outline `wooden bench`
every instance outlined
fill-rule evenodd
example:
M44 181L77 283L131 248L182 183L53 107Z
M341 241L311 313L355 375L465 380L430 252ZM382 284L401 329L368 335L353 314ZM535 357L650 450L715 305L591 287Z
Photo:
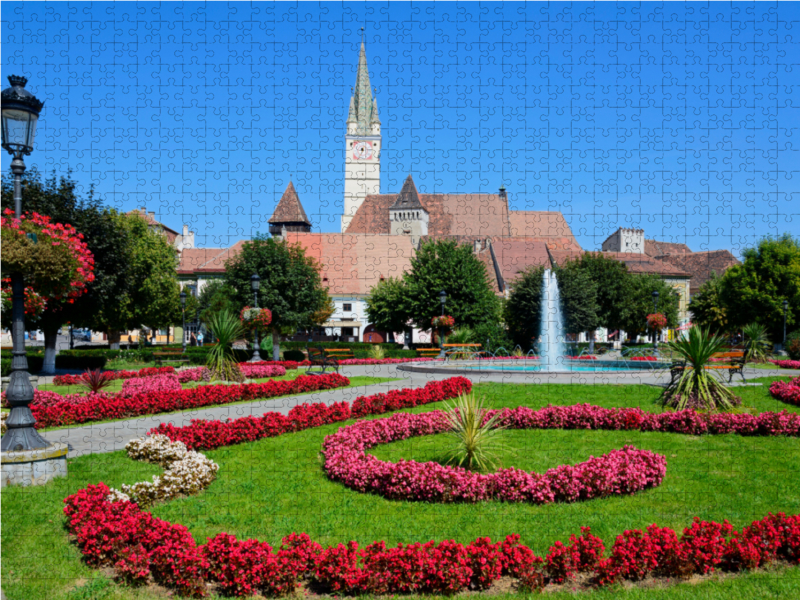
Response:
M418 357L425 358L435 358L439 356L440 352L440 348L417 348L416 350Z
M482 344L444 344L445 353L446 359L452 356L465 355L479 355L483 353L480 349ZM447 348L454 348L454 350L447 351Z
M324 351L329 358L335 360L341 360L354 359L355 357L353 353L350 348L325 348Z
M727 351L715 353L710 357L713 359L727 359L722 363L715 363L709 364L704 367L707 370L713 370L728 371L729 384L735 374L739 374L746 384L746 379L744 375L743 370L746 364L746 351ZM693 368L687 365L687 361L676 361L670 366L671 378L671 384L675 382L682 374L685 370Z
M190 358L183 358L183 350L180 348L165 348L159 352L153 352L155 363L160 366L165 362L189 362Z
M306 352L310 363L306 372L307 375L323 375L328 368L335 370L338 374L339 368L339 361L331 357L321 345L316 348L312 348L307 345ZM320 370L312 370L317 366Z

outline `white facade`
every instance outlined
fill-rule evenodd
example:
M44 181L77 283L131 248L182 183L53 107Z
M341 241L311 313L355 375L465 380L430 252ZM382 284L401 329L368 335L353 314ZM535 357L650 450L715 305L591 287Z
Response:
M341 231L345 232L356 212L367 195L380 194L380 158L381 146L380 123L372 125L373 132L378 134L366 136L348 133L345 137L345 171L344 212L342 216Z
M620 228L606 239L601 246L603 252L615 252L645 254L645 244L644 229L639 229Z

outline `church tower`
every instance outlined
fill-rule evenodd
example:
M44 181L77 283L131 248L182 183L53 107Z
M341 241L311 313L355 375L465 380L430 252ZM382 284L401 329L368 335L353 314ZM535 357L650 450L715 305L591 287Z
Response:
M371 89L364 42L362 41L360 51L356 83L350 102L345 139L345 171L344 212L341 223L341 231L345 232L357 210L367 196L380 193L381 124L378 115L378 108Z

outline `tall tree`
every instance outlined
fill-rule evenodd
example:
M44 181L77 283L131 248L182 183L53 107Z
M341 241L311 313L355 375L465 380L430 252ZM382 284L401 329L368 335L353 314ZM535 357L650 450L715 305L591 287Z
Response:
M665 315L668 327L676 327L678 323L678 310L679 302L675 291L670 284L666 282L657 275L653 274L634 274L631 278L631 285L626 309L623 314L622 329L631 337L643 334L647 331L647 315L654 313L653 291L659 291L657 312Z
M717 335L726 332L729 326L726 309L721 299L722 278L712 271L711 276L691 299L689 306L693 324L708 330L712 333Z
M534 340L540 333L541 308L544 266L531 266L519 273L515 279L509 284L510 293L504 308L504 317L512 341L526 351L531 348Z
M575 334L582 332L594 332L599 325L597 296L598 292L598 286L589 271L583 268L579 261L569 260L555 270L564 313L566 333Z
M228 285L223 279L216 279L210 281L203 286L198 296L198 300L201 320L205 322L210 314L220 312L227 310L231 312L235 312L240 309L237 305L233 298L235 290Z
M306 256L302 246L259 235L255 239L244 244L240 253L226 263L226 283L234 292L234 298L239 308L252 303L253 294L250 287L251 276L256 273L260 278L259 306L271 309L273 318L273 360L279 360L280 335L312 327L315 312L325 309L327 293L322 286L319 271L321 267L313 258Z
M411 270L405 273L403 278L406 288L406 305L409 316L416 327L422 330L430 330L432 318L441 314L440 291L444 290L447 295L445 312L455 318L456 326L474 327L483 322L497 322L500 317L500 300L491 288L485 266L477 259L469 245L460 245L451 240L429 241L422 245L411 262Z
M370 294L366 299L366 312L370 323L379 331L395 333L401 330L404 334L404 346L408 338L410 317L407 305L407 288L403 279L390 277L378 283L371 289Z
M601 253L587 253L581 255L577 262L578 266L589 274L594 283L596 290L596 311L598 319L598 325L613 330L621 330L630 290L631 278L635 276L629 273L626 266L623 262L605 256Z
M761 240L755 248L744 249L743 264L731 267L722 278L721 297L731 324L735 327L742 327L747 324L757 322L766 326L772 339L781 341L783 332L783 301L788 301L787 320L787 330L796 328L800 319L800 242L787 233L778 238L768 237Z

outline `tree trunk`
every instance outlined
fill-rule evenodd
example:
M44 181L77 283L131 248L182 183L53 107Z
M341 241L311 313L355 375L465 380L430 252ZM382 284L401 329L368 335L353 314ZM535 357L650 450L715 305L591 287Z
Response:
M55 359L57 352L57 342L59 329L52 330L44 330L44 343L45 347L43 368L42 369L42 374L55 374Z
M120 346L121 332L117 330L108 330L107 335L111 350L119 350Z
M278 327L273 327L273 333L272 337L273 343L273 361L280 361L280 335Z

